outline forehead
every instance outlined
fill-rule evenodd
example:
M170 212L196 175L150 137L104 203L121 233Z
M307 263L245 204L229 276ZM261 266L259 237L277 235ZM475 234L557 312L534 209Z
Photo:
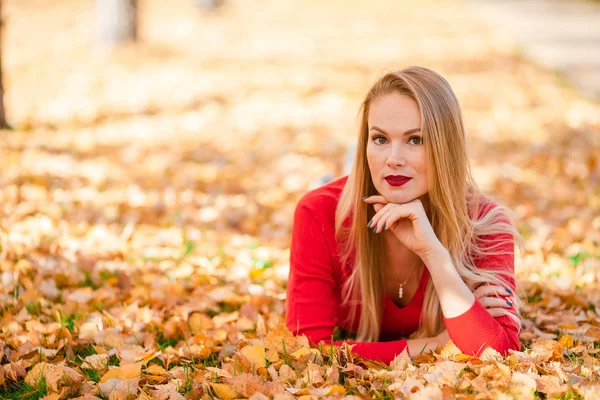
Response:
M390 133L398 130L401 133L409 129L419 128L421 124L420 112L416 101L409 96L395 93L382 96L373 101L370 107L368 117L368 123L369 127L376 126Z

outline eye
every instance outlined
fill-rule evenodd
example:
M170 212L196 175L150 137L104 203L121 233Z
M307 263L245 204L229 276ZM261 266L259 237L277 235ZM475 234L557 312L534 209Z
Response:
M387 139L384 136L378 135L374 137L373 140L376 144L383 144L386 142L378 142L379 139L381 139L385 141Z
M422 144L422 137L420 136L413 136L409 138L409 143L416 145L418 145Z

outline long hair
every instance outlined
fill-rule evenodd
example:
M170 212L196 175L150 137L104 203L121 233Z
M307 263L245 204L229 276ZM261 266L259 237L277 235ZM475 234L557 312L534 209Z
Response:
M428 165L430 222L437 237L448 252L457 271L464 281L496 284L510 287L507 277L492 268L479 268L475 263L483 257L513 254L515 241L520 244L520 237L510 220L510 212L504 207L489 207L474 181L468 161L464 128L459 104L448 82L441 75L422 67L409 67L400 71L384 74L369 90L361 106L359 134L355 160L336 209L335 222L336 236L340 242L340 256L343 263L353 260L354 264L350 277L343 287L344 302L349 303L351 298L360 299L353 305L360 305L361 315L356 336L359 341L375 341L379 339L383 308L383 275L384 245L382 237L365 228L366 223L375 215L374 207L364 204L363 197L377 194L370 172L366 156L368 137L368 117L371 104L383 95L398 94L409 96L417 102L421 117L421 129ZM440 303L431 279L426 288L419 329L410 337L433 337L445 329ZM520 328L519 299L515 296L514 309L509 315ZM351 326L355 325L356 307L352 307ZM493 242L486 240L494 234Z

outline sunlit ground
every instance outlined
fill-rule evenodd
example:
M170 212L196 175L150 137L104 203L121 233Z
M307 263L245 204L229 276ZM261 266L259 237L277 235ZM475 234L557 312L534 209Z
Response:
M62 392L63 398L88 394L109 398L142 393L157 398L199 398L208 394L226 398L251 396L254 392L304 395L365 394L406 396L416 386L424 393L531 393L541 396L586 396L599 387L600 305L600 108L569 88L556 76L518 56L516 44L477 21L461 3L394 1L236 1L217 13L201 13L188 1L141 1L141 43L112 52L96 47L93 2L19 0L4 4L3 67L8 118L16 130L2 133L0 151L1 290L0 379L0 394ZM304 345L276 325L283 320L292 216L297 200L326 174L341 175L345 149L356 140L357 110L366 90L383 71L419 64L440 72L451 83L463 107L474 173L485 194L514 210L524 241L523 256L516 259L526 323L521 337L525 351L501 362L467 363L451 352L443 353L464 367L457 369L432 357L414 365L399 363L392 372L376 367L360 379L348 371L367 366L338 353L331 356L293 353ZM428 379L430 368L451 368L450 378ZM34 366L42 360L50 373ZM384 380L398 385L382 389Z

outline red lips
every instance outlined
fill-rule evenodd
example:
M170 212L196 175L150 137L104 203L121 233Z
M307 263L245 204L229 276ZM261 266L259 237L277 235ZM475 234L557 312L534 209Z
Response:
M386 182L392 186L401 186L409 182L412 178L400 175L389 175L385 177Z
M385 177L386 181L388 179L397 180L406 179L410 179L412 178L408 177L402 175L389 175Z

